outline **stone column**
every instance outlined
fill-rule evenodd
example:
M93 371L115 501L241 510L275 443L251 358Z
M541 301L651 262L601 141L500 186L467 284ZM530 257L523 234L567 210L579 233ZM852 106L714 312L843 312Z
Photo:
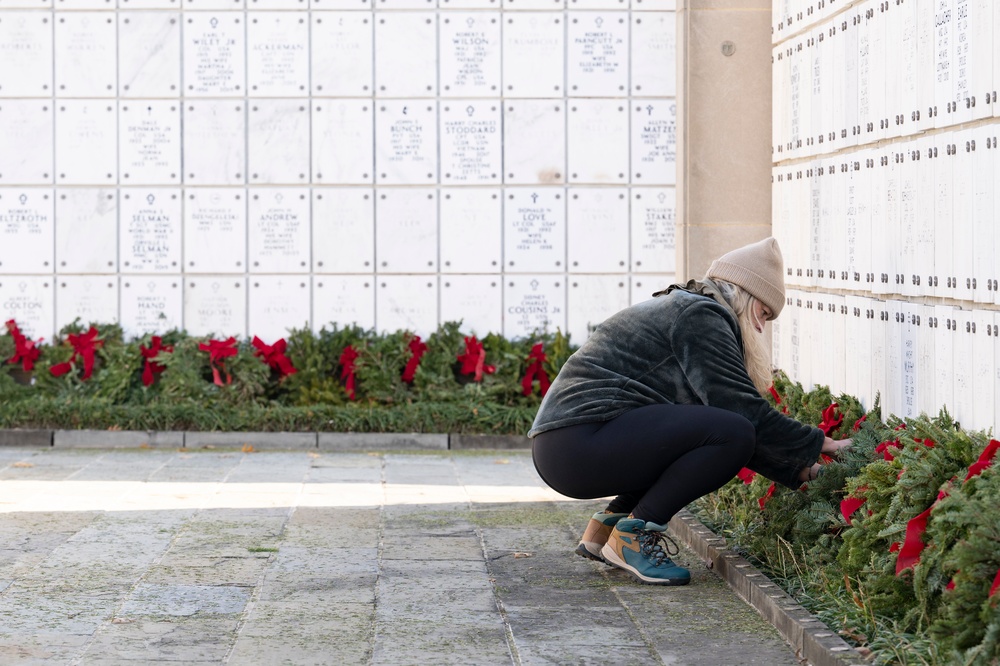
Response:
M702 276L714 257L734 248L769 236L771 228L771 0L677 0L678 132L677 187L677 276L679 280Z

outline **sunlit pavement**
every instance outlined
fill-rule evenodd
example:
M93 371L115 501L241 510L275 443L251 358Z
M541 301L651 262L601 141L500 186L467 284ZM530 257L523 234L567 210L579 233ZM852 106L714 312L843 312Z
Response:
M690 587L666 588L636 584L625 573L571 554L588 517L602 502L571 501L551 491L537 478L528 452L376 453L254 452L212 450L48 450L0 448L0 664L52 663L113 664L169 663L296 664L798 664L776 632L688 552L677 559L693 571Z

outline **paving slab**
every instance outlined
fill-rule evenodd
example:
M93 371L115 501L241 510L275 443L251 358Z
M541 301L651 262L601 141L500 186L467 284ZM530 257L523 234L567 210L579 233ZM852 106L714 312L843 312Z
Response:
M184 446L185 438L184 433L179 431L137 431L93 430L55 430L52 435L52 445L56 448L93 448L97 449L120 448L178 448Z
M394 446L392 452L272 451L133 449L3 449L0 453L0 664L327 664L334 663L397 664L762 664L792 666L800 663L791 647L693 551L684 550L678 560L692 569L693 583L681 589L639 585L623 572L572 554L581 531L600 501L573 501L555 494L539 480L526 450L401 451Z

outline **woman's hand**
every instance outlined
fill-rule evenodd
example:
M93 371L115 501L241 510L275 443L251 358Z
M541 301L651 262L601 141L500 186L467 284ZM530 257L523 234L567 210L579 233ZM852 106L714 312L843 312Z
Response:
M850 448L853 443L852 439L834 440L826 436L820 452L835 457L843 450Z

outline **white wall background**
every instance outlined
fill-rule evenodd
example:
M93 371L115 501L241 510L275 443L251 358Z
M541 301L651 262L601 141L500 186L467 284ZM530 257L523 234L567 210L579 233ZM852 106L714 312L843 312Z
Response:
M1000 137L1000 9L993 0L778 0L774 7L774 127L773 228L785 251L790 292L775 334L777 364L808 386L817 383L862 397L867 407L879 393L888 412L904 417L946 408L965 428L994 428L1000 420L1000 303L998 249Z
M464 319L467 331L523 336L538 328L569 330L580 343L594 323L670 281L674 270L675 132L674 0L15 0L0 0L0 317L15 318L27 334L48 337L72 320L118 322L133 336L182 326L194 334L282 336L291 327L354 323L383 330L408 329L425 335L442 321Z

